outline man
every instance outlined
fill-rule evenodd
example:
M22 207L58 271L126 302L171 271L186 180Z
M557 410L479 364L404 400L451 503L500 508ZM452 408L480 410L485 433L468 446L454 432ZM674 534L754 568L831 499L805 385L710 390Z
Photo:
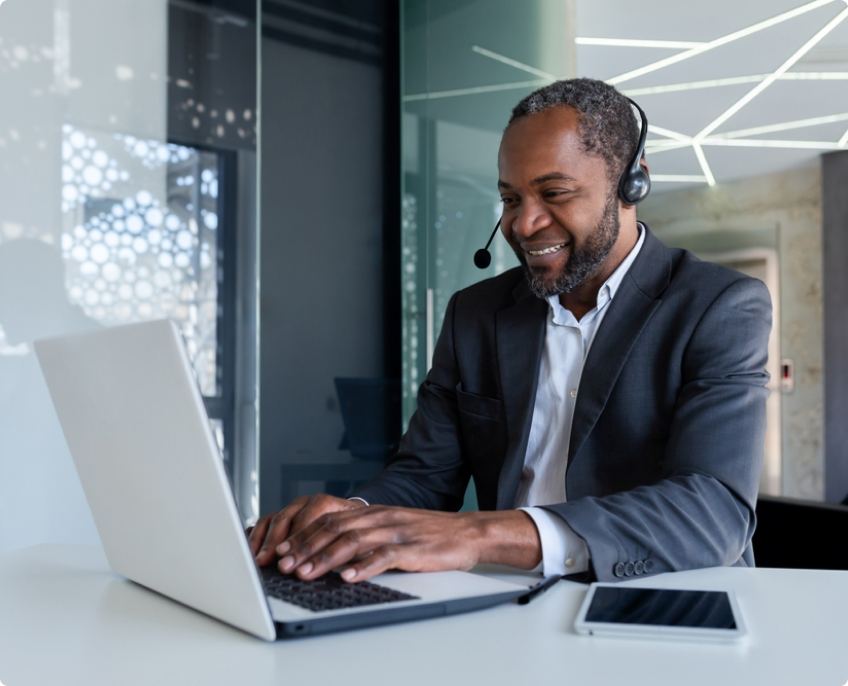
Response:
M281 512L261 518L250 534L250 545L260 566L280 557L279 568L310 580L339 565L346 581L360 581L390 568L417 571L470 568L485 561L553 573L581 574L604 581L696 567L754 564L750 545L765 426L767 342L771 317L769 295L761 282L662 245L636 218L636 209L618 196L619 180L635 154L639 132L629 101L604 82L578 79L547 85L518 104L503 136L498 156L499 186L504 203L501 230L523 266L458 292L450 301L431 369L419 392L418 407L399 450L383 472L346 501L323 495L297 499ZM457 513L470 475L474 476L481 512Z

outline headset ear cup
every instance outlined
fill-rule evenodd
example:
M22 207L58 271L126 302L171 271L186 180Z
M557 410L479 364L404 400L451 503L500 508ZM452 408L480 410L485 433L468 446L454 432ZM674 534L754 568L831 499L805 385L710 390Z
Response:
M631 99L627 99L639 113L641 120L641 126L640 135L636 151L630 164L620 178L618 190L620 199L627 205L634 206L644 200L650 192L651 186L650 178L647 172L640 164L645 148L648 130L648 122L647 117L641 107Z
M646 198L650 192L651 186L650 178L647 172L639 166L637 169L626 172L622 177L619 186L619 195L623 202L632 206L638 204Z

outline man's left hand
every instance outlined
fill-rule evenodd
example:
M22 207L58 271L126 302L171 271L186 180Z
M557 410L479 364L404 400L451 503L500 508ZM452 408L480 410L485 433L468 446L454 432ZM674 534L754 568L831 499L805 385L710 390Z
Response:
M385 506L371 506L366 508L325 514L291 536L277 547L276 552L280 555L279 568L284 573L295 573L303 579L314 579L335 568L348 564L341 575L347 581L362 581L390 569L413 571L467 570L481 563L503 564L531 570L541 562L541 544L537 530L531 518L521 511L449 513Z

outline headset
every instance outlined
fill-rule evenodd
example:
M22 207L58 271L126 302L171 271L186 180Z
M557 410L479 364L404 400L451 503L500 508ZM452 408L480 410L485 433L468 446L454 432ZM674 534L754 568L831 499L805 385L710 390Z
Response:
M643 201L649 194L651 187L651 182L648 172L643 169L640 164L644 152L648 130L648 121L644 112L638 104L628 98L632 106L637 109L641 117L641 130L637 148L632 160L621 176L618 186L618 196L627 205L634 206ZM481 269L487 268L491 262L491 254L488 249L500 226L501 220L499 219L485 247L477 251L474 256L474 264Z

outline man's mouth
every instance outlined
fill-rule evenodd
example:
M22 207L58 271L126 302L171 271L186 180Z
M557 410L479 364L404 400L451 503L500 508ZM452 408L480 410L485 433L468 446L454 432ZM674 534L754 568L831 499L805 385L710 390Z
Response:
M563 243L556 245L544 249L538 250L525 250L529 255L536 256L541 256L551 254L559 251L563 249L568 243Z

